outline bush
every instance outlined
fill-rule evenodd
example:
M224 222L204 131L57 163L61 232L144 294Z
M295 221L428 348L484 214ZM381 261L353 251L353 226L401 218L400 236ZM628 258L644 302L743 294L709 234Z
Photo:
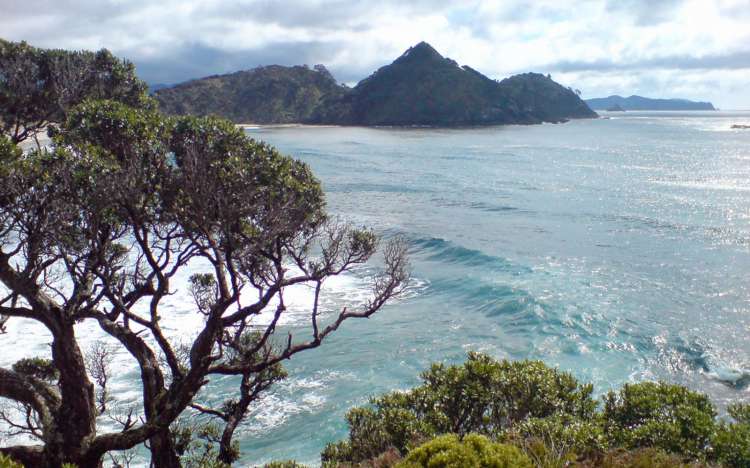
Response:
M307 468L306 465L299 464L295 461L291 460L285 460L283 461L276 461L265 464L263 468Z
M54 381L59 377L59 373L51 360L36 357L22 359L12 365L12 369L16 372L32 377L47 381Z
M469 353L468 360L461 366L448 366L436 364L421 376L425 384L412 391L417 413L437 428L438 432L451 432L461 435L473 432L495 435L514 424L530 417L541 418L558 414L565 414L585 418L592 416L597 405L591 397L592 385L580 385L572 375L547 366L542 361L498 361L487 355L478 353Z
M354 408L348 412L346 418L350 429L349 440L328 444L321 455L322 462L359 462L374 458L391 448L397 450L400 454L404 454L412 447L426 440L434 434L434 430L426 424L418 420L417 416L409 408L409 395L402 393L390 393L372 401L373 408Z
M733 421L717 422L715 409L707 396L678 385L649 382L625 385L618 391L609 392L603 399L603 407L600 411L591 396L593 386L580 384L572 375L546 366L538 361L497 361L484 354L470 353L465 364L450 366L436 364L421 375L423 384L407 392L394 392L372 400L369 406L350 410L347 416L350 432L347 440L329 444L320 456L326 466L365 467L386 467L392 465L372 463L384 452L411 457L415 447L442 434L454 434L459 438L473 432L520 447L537 468L554 468L572 466L631 466L635 467L704 466L699 463L719 463L729 468L750 468L750 405L733 405L728 409Z
M610 392L604 399L604 427L611 444L628 448L651 447L660 448L668 452L683 454L695 459L703 459L709 448L712 436L716 428L714 418L716 414L713 406L707 396L690 390L681 386L662 383L645 382L636 384L627 384L618 392Z
M21 464L16 462L12 459L4 454L0 453L0 468L25 468Z
M392 468L403 459L398 450L392 447L375 457L357 462L340 462L336 461L324 462L322 465L323 468Z
M735 421L733 424L722 423L717 430L713 443L714 451L714 458L725 466L733 468L743 468L750 467L750 405L746 404L736 404L729 407L729 413Z
M643 449L628 450L618 449L608 452L600 457L579 462L572 465L577 468L708 468L709 465L697 462L686 463L682 458L676 455L667 453L661 449L653 448L641 448Z
M516 447L510 445L495 443L483 436L475 434L467 435L462 441L455 433L438 437L410 451L405 460L396 465L396 468L510 468L532 468L532 464L528 457Z
M322 453L322 461L343 461L356 462L371 458L391 447L404 454L412 447L438 434L453 433L462 436L472 432L497 437L514 424L531 417L542 418L557 415L567 415L574 418L591 419L597 404L591 397L592 385L580 385L571 374L551 368L539 361L498 361L485 354L469 353L467 361L461 365L435 364L421 376L423 384L407 392L394 392L373 400L369 407L352 409L347 415L350 432L348 441L331 444Z
M569 463L581 457L595 457L601 455L607 448L606 437L598 419L584 420L567 416L554 416L547 418L531 418L516 425L506 433L505 440L522 448L538 468L552 468L569 466Z

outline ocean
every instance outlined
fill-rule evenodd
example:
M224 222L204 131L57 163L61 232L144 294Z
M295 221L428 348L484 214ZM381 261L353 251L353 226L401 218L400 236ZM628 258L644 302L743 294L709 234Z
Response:
M272 144L282 152L307 162L323 184L330 214L374 230L383 237L403 236L409 243L412 280L406 294L367 320L350 320L318 349L299 354L284 364L290 376L259 401L237 434L243 454L242 464L258 464L278 458L316 464L324 444L347 437L346 410L382 393L419 384L419 373L433 362L460 363L472 349L506 359L539 359L593 383L597 396L626 382L663 379L708 393L721 410L731 401L750 399L750 130L731 130L731 124L750 124L750 112L714 112L602 113L606 118L547 125L452 129L297 127L247 128L248 135ZM324 303L328 316L346 305L356 306L366 300L376 263L326 283ZM48 353L46 333L40 328L20 320L9 322L9 334L0 337L3 348L0 366L24 356ZM178 292L164 314L168 335L189 336L201 319L183 314L191 300ZM120 397L122 408L138 400L138 373L121 352L111 390ZM305 334L311 291L298 287L289 298L290 310L282 323L284 331ZM215 379L204 393L208 399L219 401L237 388L231 379ZM78 333L85 341L97 340L96 326L83 324Z
M323 183L330 213L372 229L386 237L400 235L409 240L413 282L409 295L379 312L373 319L349 322L319 349L297 356L286 365L290 375L251 415L241 438L246 461L256 462L287 457L314 463L325 443L346 437L345 410L381 393L418 384L418 374L433 362L461 363L469 350L483 351L504 359L539 359L595 384L597 395L631 381L664 379L708 393L721 409L730 401L750 399L750 130L731 130L731 124L750 123L750 112L631 112L603 114L606 118L549 125L453 129L340 128L256 128L247 132L308 163ZM331 289L335 301L358 300L366 292L366 270Z

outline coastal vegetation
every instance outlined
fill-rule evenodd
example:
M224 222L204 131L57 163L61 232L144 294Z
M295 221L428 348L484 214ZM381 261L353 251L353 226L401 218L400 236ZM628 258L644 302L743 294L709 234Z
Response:
M663 382L630 383L595 400L592 385L581 383L569 373L550 367L539 361L500 361L482 353L469 353L467 360L459 365L434 364L421 375L422 384L407 391L392 392L372 399L368 405L351 409L346 416L350 434L346 440L329 444L320 456L324 467L527 467L700 467L719 466L737 468L750 466L750 405L737 403L729 406L729 418L717 418L717 410L707 396L684 387Z
M83 51L72 51L36 48L25 43L10 42L0 39L0 129L13 145L34 139L47 131L47 125L62 123L74 106L86 99L110 99L135 107L142 107L152 105L145 97L146 85L136 77L133 63L118 59L105 49L97 52Z
M381 246L381 272L372 278L372 295L363 303L324 315L320 307L323 282L368 261L381 245L375 234L328 217L323 192L308 166L248 137L230 122L212 117L164 117L129 64L105 52L89 53L38 50L25 44L0 43L0 87L3 133L0 137L0 326L5 329L18 321L31 321L44 328L50 341L49 354L24 358L0 372L0 397L14 404L0 411L0 421L10 434L28 437L36 443L0 447L0 452L29 467L55 467L69 462L81 468L100 466L104 458L146 443L154 467L176 467L185 462L228 464L240 456L232 436L249 408L267 388L287 375L280 363L296 354L317 347L347 319L369 317L404 289L408 276L404 242L397 238ZM285 290L304 283L315 291L308 305L309 328L295 335L278 333L277 325L286 311ZM113 356L126 355L136 370L141 400L126 408L118 408L112 395ZM208 383L218 376L236 382L236 393L223 402L205 398ZM191 335L170 336L166 322L196 317ZM192 300L176 318L167 305L179 286ZM91 324L102 337L90 350L81 346L80 325ZM46 130L52 142L22 150L19 143ZM203 415L212 425L194 425L182 420L189 415ZM178 275L189 276L187 284L175 284Z
M338 84L323 65L317 65L312 69L304 66L286 67L273 65L219 76L214 76L191 81L159 90L155 94L163 111L168 114L179 115L218 115L238 123L279 124L305 122L312 121L324 102L337 99L344 95L348 89Z
M421 42L408 50L391 64L381 68L352 88L337 84L332 75L319 64L312 70L304 66L290 67L275 66L194 80L170 88L157 90L154 95L165 112L176 114L191 113L201 115L216 114L239 123L291 123L379 126L451 126L517 124L533 124L545 122L561 122L574 118L592 118L597 116L574 91L558 84L548 76L532 73L517 75L498 82L467 66L461 67L454 61L441 55L426 42Z
M605 98L597 98L587 99L586 102L593 110L608 110L612 109L616 110L633 111L676 111L699 110L716 110L711 102L698 102L685 99L656 99L633 95L626 98L618 95L613 95Z

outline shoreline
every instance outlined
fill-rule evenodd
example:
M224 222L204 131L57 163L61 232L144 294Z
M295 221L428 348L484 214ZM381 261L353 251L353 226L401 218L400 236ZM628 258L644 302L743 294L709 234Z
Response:
M309 124L295 123L273 124L240 123L236 123L235 127L248 129L259 128L336 128L343 127L342 125L324 124Z

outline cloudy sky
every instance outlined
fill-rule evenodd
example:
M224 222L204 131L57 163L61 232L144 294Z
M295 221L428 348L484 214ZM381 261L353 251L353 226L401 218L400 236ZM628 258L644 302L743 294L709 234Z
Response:
M36 46L81 49L107 48L135 63L141 76L150 83L172 83L203 76L272 64L325 64L340 81L354 84L378 67L388 63L412 45L425 39L446 56L497 79L528 70L552 74L557 81L581 90L585 97L638 94L653 97L678 97L711 101L720 108L750 108L750 0L534 0L452 0L224 0L0 0L0 37L11 40L24 40Z

